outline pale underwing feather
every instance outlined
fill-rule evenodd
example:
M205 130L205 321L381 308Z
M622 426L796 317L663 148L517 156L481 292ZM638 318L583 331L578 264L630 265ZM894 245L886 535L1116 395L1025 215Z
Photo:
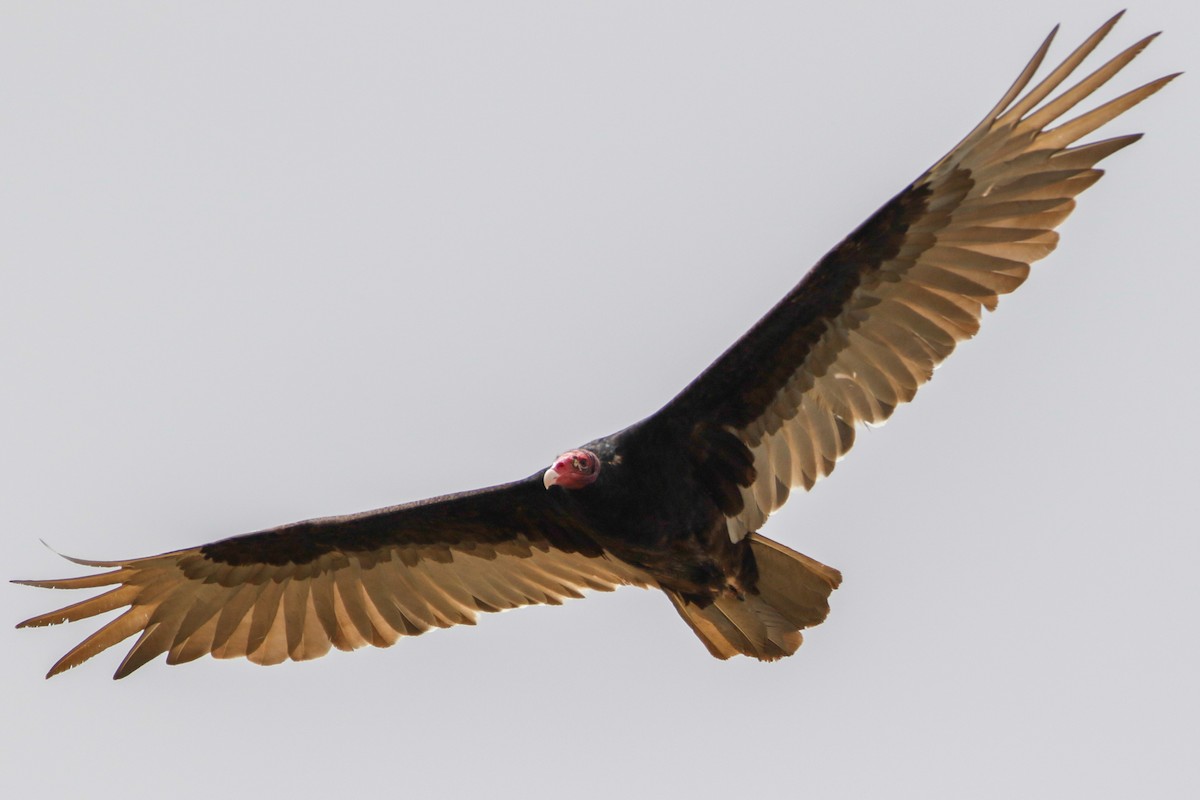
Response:
M758 529L787 496L778 486L811 488L852 445L853 436L831 435L831 429L885 421L897 404L909 401L956 345L977 333L983 309L995 310L1000 296L1014 291L1028 276L1030 263L1050 254L1059 239L1053 230L1074 208L1074 197L1102 177L1095 163L1139 139L1137 133L1073 147L1074 143L1155 92L1175 76L1155 80L1050 128L1124 68L1154 37L1141 39L1041 106L1067 80L1117 22L1118 14L1093 34L1032 88L1026 91L1054 35L1053 31L1000 102L956 147L916 181L908 191L927 191L923 215L910 224L897 254L866 275L759 419L791 419L785 434L763 438L755 433L757 422L732 430L754 454L755 480L741 490L744 508L730 515L728 529L735 540ZM794 387L806 387L798 397Z
M374 553L328 553L305 565L225 565L207 561L197 548L129 562L105 562L119 569L104 575L35 582L46 587L115 586L104 594L22 622L23 627L54 624L89 617L126 606L133 607L89 637L56 664L51 675L73 667L134 634L140 634L115 675L120 678L165 652L169 663L182 663L209 654L222 658L244 657L263 665L320 657L334 647L347 651L368 645L384 647L435 627L474 623L477 612L501 610L537 603L557 604L591 590L610 591L620 585L654 586L652 578L607 556L592 557L519 543L506 545L504 554L489 546L475 548L477 555L452 551L444 562L436 547L434 561L421 557L420 546L405 554L390 545ZM242 582L230 582L231 573Z

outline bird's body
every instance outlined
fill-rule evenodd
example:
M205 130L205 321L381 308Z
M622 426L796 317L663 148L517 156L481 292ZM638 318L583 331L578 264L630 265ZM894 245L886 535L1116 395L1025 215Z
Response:
M1153 37L1140 41L1052 99L1047 100L1116 23L1114 17L1041 82L1026 90L1049 45L1048 38L1007 94L956 148L883 206L823 259L753 328L657 413L619 432L563 453L547 471L507 484L344 517L311 520L147 558L82 564L113 569L81 578L22 582L52 588L110 587L106 593L22 623L33 626L76 620L124 607L124 611L57 662L52 676L135 634L140 636L116 673L120 678L163 652L172 664L209 654L269 664L318 657L333 647L385 646L435 627L475 622L477 613L580 596L581 591L631 585L662 589L712 654L724 659L739 653L768 661L791 654L801 645L801 630L824 620L840 573L757 533L794 487L811 488L851 448L857 424L883 422L920 387L957 344L977 332L982 312L1025 281L1031 263L1050 253L1058 239L1053 229L1074 209L1073 197L1101 177L1095 163L1138 139L1134 134L1082 145L1074 143L1154 92L1174 76L1156 80L1063 123L1058 120L1119 72Z

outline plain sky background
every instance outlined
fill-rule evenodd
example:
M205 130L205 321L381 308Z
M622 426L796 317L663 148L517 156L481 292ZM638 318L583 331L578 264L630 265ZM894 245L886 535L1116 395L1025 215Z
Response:
M1052 58L1063 55L1118 8L1082 2L608 3L4 3L0 8L0 219L0 560L5 578L58 577L79 572L38 544L92 559L142 556L313 516L356 511L526 476L564 450L651 414L741 334L829 248L965 134L1002 93L1055 22L1065 23ZM0 796L113 798L246 796L577 797L1065 798L1200 797L1200 544L1197 540L1197 191L1200 92L1189 74L1105 130L1148 137L1104 164L1110 171L1062 228L1062 245L886 427L865 433L834 475L770 521L765 533L845 571L831 614L795 657L773 664L712 659L661 594L628 589L555 608L531 608L374 650L270 668L208 659L175 669L156 661L123 682L109 681L124 647L48 683L42 674L95 624L16 632L11 624L82 596L0 584ZM1137 2L1101 50L1108 55L1155 29L1167 32L1106 95L1198 64L1200 19L1195 2Z

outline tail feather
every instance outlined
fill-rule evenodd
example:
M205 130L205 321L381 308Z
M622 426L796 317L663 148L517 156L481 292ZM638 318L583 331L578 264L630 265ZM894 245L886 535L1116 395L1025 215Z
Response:
M739 653L770 662L793 654L803 642L799 630L821 623L829 613L828 596L841 583L841 574L836 570L753 532L747 537L757 564L758 576L756 592L748 592L742 596L725 595L702 607L687 600L672 591L667 593L676 609L714 656L723 660Z
M758 568L758 591L765 602L776 609L787 619L801 629L823 623L829 612L828 597L840 585L842 577L839 571L774 541L756 534L750 534L749 538Z

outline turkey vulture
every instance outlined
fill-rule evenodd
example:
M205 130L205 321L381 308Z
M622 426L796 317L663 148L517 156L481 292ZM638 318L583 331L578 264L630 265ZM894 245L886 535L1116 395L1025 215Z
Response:
M1112 78L1155 37L1142 39L1049 100L1115 25L1119 14L1093 34L1040 82L1028 88L1054 37L1053 31L999 102L953 150L884 205L830 252L756 325L658 412L628 428L563 453L548 468L515 482L352 515L309 520L164 554L121 561L71 561L108 570L81 577L17 582L56 590L109 587L105 593L23 622L20 627L50 625L126 609L56 662L49 678L136 634L138 638L114 674L120 679L162 653L172 665L209 654L267 664L316 658L335 648L382 647L436 627L475 623L477 613L579 597L588 589L609 591L623 585L659 588L711 653L721 659L740 654L771 661L794 653L802 642L801 630L824 621L841 573L758 533L795 487L812 488L852 446L857 424L881 424L929 378L938 364L978 330L983 309L994 310L1000 295L1013 291L1058 242L1054 229L1074 209L1074 197L1102 176L1095 164L1140 138L1135 133L1086 144L1075 143L1163 87L1174 75L1155 80L1061 123L1060 119Z

